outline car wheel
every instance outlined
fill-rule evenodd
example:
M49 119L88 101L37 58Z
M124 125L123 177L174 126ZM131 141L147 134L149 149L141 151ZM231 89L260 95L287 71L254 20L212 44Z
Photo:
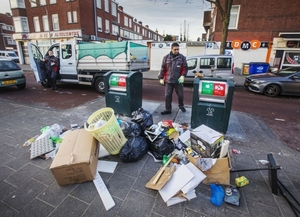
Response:
M263 94L264 92L264 95L272 97L278 96L280 92L280 87L278 85L272 84L270 85L269 85L265 88Z
M41 81L42 86L48 88L50 87L50 81L49 83L48 79L43 80L45 81Z
M105 87L104 82L102 77L99 77L95 82L95 88L97 92L101 93L105 93Z
M20 89L24 89L26 87L26 83L22 84L17 85L17 88Z

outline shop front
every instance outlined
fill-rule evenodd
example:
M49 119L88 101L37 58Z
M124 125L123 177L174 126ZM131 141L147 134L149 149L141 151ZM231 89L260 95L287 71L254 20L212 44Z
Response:
M13 37L16 42L21 64L29 64L29 57L27 47L27 41L29 41L32 43L36 44L43 55L45 54L50 46L55 43L62 42L75 39L73 37L80 38L82 37L82 32L80 29L71 30L59 31L51 32L29 33L19 33L13 34Z

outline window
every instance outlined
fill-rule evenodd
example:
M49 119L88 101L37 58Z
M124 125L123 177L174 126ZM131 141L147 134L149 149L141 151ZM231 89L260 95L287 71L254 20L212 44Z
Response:
M217 61L217 68L220 69L220 68L225 69L231 69L231 58L218 58Z
M58 2L55 0L50 0L50 4L56 4Z
M61 50L63 60L64 59L70 59L72 56L72 45L68 44L69 45L61 45Z
M73 16L73 23L77 23L78 22L77 17L77 11L74 11L72 12Z
M118 26L113 24L112 27L112 34L114 35L118 35L119 33L119 27Z
M98 28L98 31L101 32L102 32L102 18L101 17L97 17L97 22L98 26L97 24Z
M15 40L12 40L14 39L10 36L5 38L7 39L7 43L11 45L15 45L16 44Z
M72 11L74 12L67 12L67 17L68 23L77 23L77 11Z
M116 17L117 15L117 4L115 2L111 2L111 14Z
M143 28L142 30L142 34L144 37L145 33L145 30Z
M110 31L110 24L109 20L105 20L105 25L106 31L104 32L109 33Z
M36 2L32 2L30 1L31 8L32 7L37 7L37 3Z
M124 25L127 26L128 26L128 17L124 16Z
M59 30L59 23L58 14L53 14L52 16L53 30Z
M43 27L44 31L49 31L49 24L47 15L43 15L42 18Z
M140 33L140 28L141 27L137 26L137 32Z
M101 1L103 0L97 0L96 7L97 5L97 8L101 9L102 8L101 5Z
M105 11L109 13L109 7L108 0L105 0Z
M24 0L10 0L11 8L11 9L16 8L25 8L25 4Z
M35 32L40 32L40 28L39 17L33 17L34 28Z
M129 27L132 28L132 19L129 19Z
M40 0L40 5L46 5L46 0Z
M120 14L118 12L118 23L120 23Z
M237 29L238 25L238 20L239 16L240 6L238 5L233 5L230 12L230 18L229 27L227 28L232 29Z
M17 32L29 32L29 29L27 17L13 17L13 19L16 33Z
M207 69L212 69L210 68L214 66L214 63L215 59L213 58L201 58L200 61L200 68Z

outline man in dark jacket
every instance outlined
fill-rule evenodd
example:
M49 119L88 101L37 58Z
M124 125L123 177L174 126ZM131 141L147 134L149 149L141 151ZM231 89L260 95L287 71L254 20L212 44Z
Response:
M160 114L164 115L172 113L172 96L174 88L178 98L178 105L182 112L186 112L183 101L184 99L183 82L188 70L187 64L185 56L179 53L179 44L175 42L171 46L171 52L163 58L161 69L158 77L161 84L165 86L165 110Z
M58 72L58 59L53 55L53 51L49 51L48 54L48 56L42 61L45 63L47 71L47 78L52 88L52 90L56 90L58 89L56 85L56 79Z

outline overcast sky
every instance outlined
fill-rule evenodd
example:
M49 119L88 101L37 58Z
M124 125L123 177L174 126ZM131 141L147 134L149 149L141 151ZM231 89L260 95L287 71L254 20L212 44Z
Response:
M150 30L158 30L159 34L167 34L176 35L180 36L180 25L181 23L182 34L184 34L184 19L186 22L186 36L191 40L195 41L205 32L203 26L203 11L208 10L210 5L207 2L204 6L201 0L135 0L115 0L123 7L123 11L137 19L138 21L142 21L144 26L149 25ZM0 0L1 4L0 13L10 12L9 0Z

